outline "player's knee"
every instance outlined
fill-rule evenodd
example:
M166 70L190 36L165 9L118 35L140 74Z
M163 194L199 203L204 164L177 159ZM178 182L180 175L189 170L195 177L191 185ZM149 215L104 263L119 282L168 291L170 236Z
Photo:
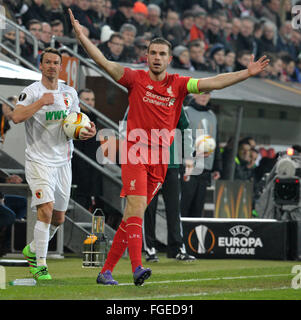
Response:
M38 220L42 221L46 223L50 224L52 218L53 206L52 202L48 202L50 203L46 203L39 205L38 206Z
M127 213L128 218L130 216L137 216L143 218L144 213L146 208L146 202L144 199L134 198L136 199L132 199L128 200L126 213Z

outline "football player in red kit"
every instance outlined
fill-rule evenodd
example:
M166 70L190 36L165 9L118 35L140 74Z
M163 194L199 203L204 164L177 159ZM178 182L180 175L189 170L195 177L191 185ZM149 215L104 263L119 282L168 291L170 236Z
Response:
M168 165L169 147L173 140L173 131L176 127L180 117L183 100L188 93L201 93L224 88L245 80L261 72L268 65L268 61L264 55L256 63L253 56L247 69L241 71L214 76L209 78L195 79L167 73L167 68L172 60L170 43L164 39L158 38L151 41L148 50L148 62L149 70L133 70L106 59L99 49L85 36L78 21L74 19L72 12L69 8L70 18L77 38L92 59L109 74L116 81L128 89L129 111L127 120L126 159L122 165L122 177L123 187L120 195L127 198L123 219L114 237L113 242L105 263L97 278L97 283L108 285L115 285L119 283L111 277L113 270L127 247L132 267L134 285L141 285L151 276L151 269L142 267L142 225L144 213L147 206L164 181ZM139 151L135 146L137 140L139 136Z

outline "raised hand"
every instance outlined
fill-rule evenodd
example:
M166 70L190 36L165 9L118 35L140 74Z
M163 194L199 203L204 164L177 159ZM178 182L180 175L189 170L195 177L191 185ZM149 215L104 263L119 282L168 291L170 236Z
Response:
M75 32L76 37L79 38L79 36L83 34L83 30L81 25L80 25L79 21L75 19L71 9L69 8L68 10L71 22L72 25Z
M265 59L268 57L264 56L263 56L255 62L254 61L254 56L252 53L251 58L251 59L248 66L248 71L250 76L254 76L258 74L264 70L268 65L270 61L269 59Z

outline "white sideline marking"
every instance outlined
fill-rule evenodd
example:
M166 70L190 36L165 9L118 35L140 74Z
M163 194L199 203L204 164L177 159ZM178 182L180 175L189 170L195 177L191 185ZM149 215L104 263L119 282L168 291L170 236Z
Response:
M139 300L156 299L173 298L184 297L188 297L192 296L193 297L210 295L219 294L234 293L255 292L265 291L270 290L278 290L291 289L291 287L280 287L276 288L251 288L247 289L231 290L226 290L222 291L222 290L218 291L208 292L189 293L177 294L166 295L148 296L136 298L129 298L125 300ZM122 299L116 299L119 300L124 300Z
M176 280L171 280L155 281L151 282L151 281L146 282L144 285L154 284L158 284L177 283L189 282L208 281L228 280L246 279L259 278L265 278L283 276L291 276L291 274L274 274L272 275L259 275L247 276L227 277L207 278L188 279ZM130 286L134 285L132 282L130 283L120 283L119 286Z

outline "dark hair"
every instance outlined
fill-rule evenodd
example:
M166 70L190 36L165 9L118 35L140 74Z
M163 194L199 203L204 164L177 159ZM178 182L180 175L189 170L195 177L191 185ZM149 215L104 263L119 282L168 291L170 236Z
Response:
M27 26L28 31L29 30L30 26L34 24L38 24L42 26L42 22L36 19L32 19L28 21Z
M42 53L41 52L40 63L44 62L43 61L43 58L46 52L47 53L51 53L55 54L59 56L61 61L62 61L62 56L60 52L56 49L51 47L47 47L49 48L44 49Z
M63 22L61 20L57 19L53 21L50 23L51 28L52 27L54 27L62 24L63 26Z
M172 47L171 43L167 40L163 38L155 38L151 40L148 47L148 52L150 47L153 44L160 44L168 46L169 54L170 55L172 55Z
M94 93L93 90L92 90L88 88L83 88L85 89L81 89L78 93L79 98L80 97L82 93Z
M115 32L113 33L112 33L110 37L108 42L113 42L111 41L115 38L119 38L118 39L122 40L124 39L121 33L119 32Z

